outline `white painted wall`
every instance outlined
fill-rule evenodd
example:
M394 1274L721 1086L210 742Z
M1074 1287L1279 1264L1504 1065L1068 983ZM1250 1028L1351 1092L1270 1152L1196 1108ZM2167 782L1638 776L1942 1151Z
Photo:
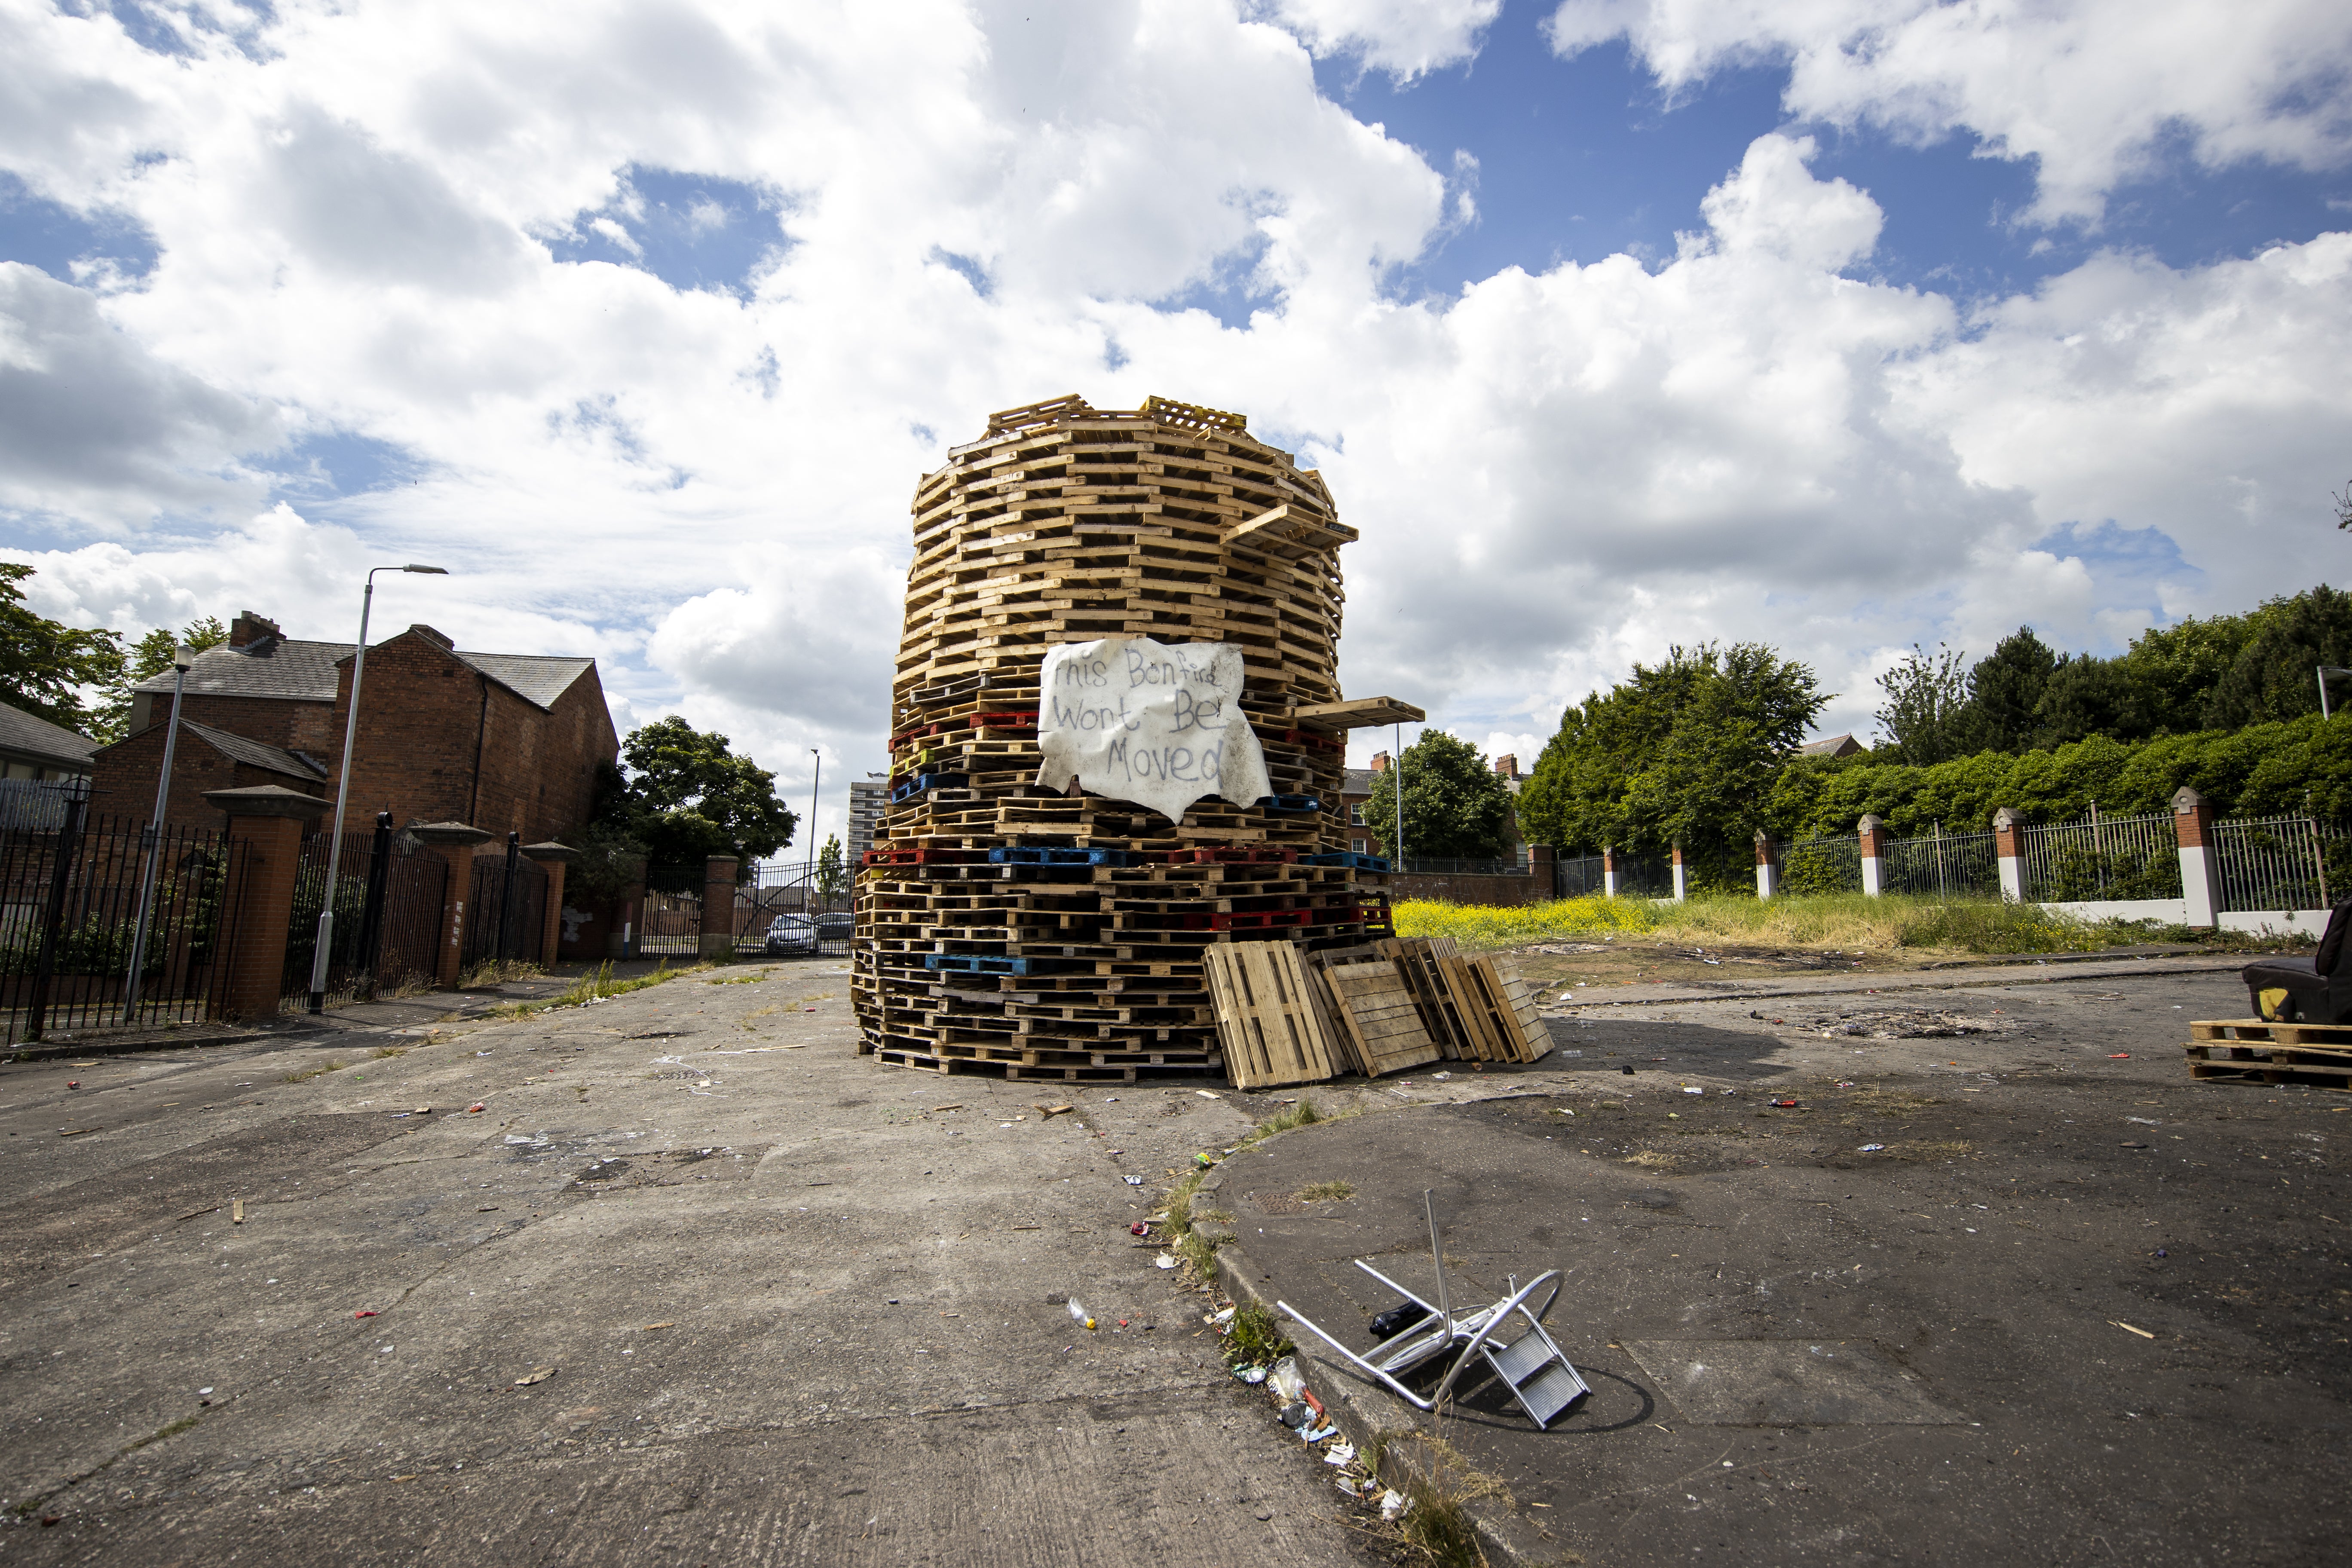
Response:
M2330 912L2322 909L2278 911L2221 911L2217 918L2221 929L2262 934L2301 934L2315 940L2324 934Z
M2089 920L2118 919L2131 921L2152 920L2173 924L2185 924L2188 918L2188 903L2184 899L2050 902L2038 905L2042 909Z

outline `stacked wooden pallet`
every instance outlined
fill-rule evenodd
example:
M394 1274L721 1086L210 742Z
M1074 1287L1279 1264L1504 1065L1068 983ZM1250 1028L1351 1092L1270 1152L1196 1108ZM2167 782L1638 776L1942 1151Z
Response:
M2339 1089L2352 1089L2352 1025L2285 1024L2246 1019L2191 1022L2191 1040L2185 1048L2192 1078L2250 1080L2273 1084L2304 1083Z
M1241 416L1153 398L1137 412L1102 412L1068 397L1005 412L917 488L904 627L893 692L891 799L860 879L854 996L865 1048L898 1066L1084 1081L1131 1079L1139 1069L1217 1070L1224 1058L1203 957L1248 945L1308 948L1359 943L1388 930L1386 877L1350 855L1339 802L1348 724L1363 721L1339 699L1335 660L1343 598L1337 548L1350 540L1318 475L1249 436ZM1242 708L1262 746L1275 794L1261 803L1202 799L1177 822L1125 801L1036 786L1040 668L1053 646L1126 635L1238 646L1248 668Z

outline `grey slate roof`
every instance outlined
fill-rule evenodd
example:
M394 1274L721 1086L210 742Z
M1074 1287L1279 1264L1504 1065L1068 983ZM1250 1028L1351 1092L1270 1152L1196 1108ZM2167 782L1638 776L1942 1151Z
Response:
M1382 779L1385 775L1370 769L1344 768L1343 773L1342 795L1370 795L1376 782Z
M337 661L352 653L353 645L267 637L240 649L219 645L199 653L188 674L185 688L189 694L236 696L332 702L337 691ZM170 695L174 677L169 670L139 683L133 690Z
M181 722L182 731L201 740L232 760L300 779L323 782L330 771L323 763L304 753L272 746L184 719Z
M46 760L62 765L88 770L92 764L92 754L99 742L30 713L5 704L0 704L0 750Z
M593 659L569 657L507 655L457 651L456 657L545 710L551 708L571 685L593 666Z
M265 637L241 649L219 645L200 653L187 675L188 693L333 702L338 689L337 664L352 655L354 645ZM590 658L452 651L454 657L545 710L593 664ZM169 695L174 677L168 671L137 684L134 690Z

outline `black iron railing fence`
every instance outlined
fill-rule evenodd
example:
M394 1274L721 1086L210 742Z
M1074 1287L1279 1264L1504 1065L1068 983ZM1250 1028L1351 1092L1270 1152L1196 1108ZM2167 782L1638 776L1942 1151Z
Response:
M0 1020L9 1044L104 1029L157 1027L202 1020L226 974L247 868L244 847L214 830L173 826L153 834L135 819L89 816L82 792L67 788L15 821L52 826L0 826ZM153 879L134 1005L129 984L152 853Z

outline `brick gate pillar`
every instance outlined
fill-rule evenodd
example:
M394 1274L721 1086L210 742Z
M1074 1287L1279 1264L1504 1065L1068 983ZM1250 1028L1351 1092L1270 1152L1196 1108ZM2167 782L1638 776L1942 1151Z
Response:
M2024 902L2024 881L2022 870L2021 834L2025 822L2023 815L2005 805L1995 812L1992 819L2001 896L2009 902Z
M731 962L736 951L736 916L738 857L715 856L708 858L701 909L700 955L705 962Z
M1553 846L1531 845L1529 848L1529 867L1533 896L1528 901L1535 902L1552 900L1558 896L1558 882L1556 866L1557 850Z
M1874 815L1865 815L1859 819L1858 831L1862 889L1866 896L1880 897L1885 889L1884 860L1887 838L1883 819Z
M2185 784L2172 797L2186 911L2185 923L2191 927L2214 927L2217 923L2219 884L2218 868L2213 844L2211 807L2197 791Z
M303 831L331 809L328 801L274 784L205 792L205 800L226 816L228 839L245 846L246 870L242 894L237 900L229 961L214 1008L225 1018L238 1020L273 1016L278 1010Z
M1684 847L1677 839L1671 845L1672 863L1672 889L1674 901L1685 901L1687 898L1687 877Z
M461 976L466 904L470 896L475 847L491 839L491 833L459 822L414 825L407 830L444 860L446 871L434 975L436 986L454 989Z
M562 926L562 913L567 866L580 858L580 851L552 841L522 847L521 852L541 867L547 877L544 925L536 962L551 967L558 960Z

